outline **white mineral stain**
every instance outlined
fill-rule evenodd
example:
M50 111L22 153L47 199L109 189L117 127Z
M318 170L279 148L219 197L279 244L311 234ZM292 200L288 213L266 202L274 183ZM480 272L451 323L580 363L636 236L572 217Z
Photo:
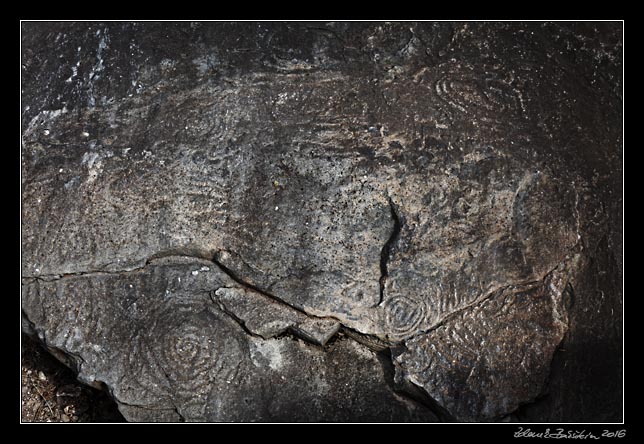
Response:
M96 101L94 95L94 81L100 79L100 74L104 69L103 51L107 46L110 39L107 33L107 29L105 29L101 38L99 42L96 57L97 62L91 69L89 73L88 78L90 79L88 87L89 96L88 99L88 107L93 108ZM97 36L100 36L100 31L98 31Z
M250 342L251 346L251 360L256 367L261 367L267 364L270 368L277 371L283 368L284 360L282 353L283 346L281 340L255 340Z
M81 161L81 165L87 166L88 170L88 178L87 183L92 183L98 176L102 172L103 168L102 160L101 156L97 153L93 152L85 152Z
M214 55L211 54L197 58L192 61L194 65L195 65L201 76L206 75L212 68L218 64L218 58ZM164 64L166 58L162 62L162 67L166 68L174 66L175 62L169 61Z
M71 83L74 78L77 77L78 73L78 68L80 65L80 61L78 61L76 65L72 67L72 75L64 82L69 83Z
M171 68L175 66L176 64L176 62L170 59L166 59L168 58L161 60L160 65L163 68Z
M278 99L275 104L282 105L287 102L287 101L289 98L289 94L287 93L282 93L278 94Z
M85 152L83 156L81 163L83 165L87 165L88 168L92 168L94 164L99 158L99 157L98 153L93 153Z
M63 109L41 111L41 112L32 118L28 125L26 132L31 132L35 130L38 126L52 127L54 125L50 125L51 121L57 119L60 115L65 113L68 111L66 107L61 108Z

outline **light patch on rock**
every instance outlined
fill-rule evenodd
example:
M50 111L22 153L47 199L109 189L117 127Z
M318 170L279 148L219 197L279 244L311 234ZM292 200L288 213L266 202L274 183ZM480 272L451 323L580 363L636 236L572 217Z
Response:
M100 157L98 153L84 153L83 157L81 161L81 165L85 165L89 168L92 168L94 164Z
M94 96L94 82L100 78L105 67L104 65L103 52L108 46L110 39L106 28L100 39L97 50L96 57L96 62L90 71L88 76L89 80L88 91L88 108L95 108L96 100ZM100 36L100 29L96 35Z
M214 54L210 54L194 59L193 62L199 72L202 76L206 75L210 69L211 69L219 63L217 58Z
M324 377L325 376L323 372L319 373L315 373L312 379L312 381L316 390L318 394L322 394L330 392L329 391L330 387L328 383Z
M64 188L67 190L68 190L73 187L78 183L80 177L76 176L64 184Z
M250 341L250 353L253 364L257 367L265 367L266 365L273 370L278 371L282 369L284 365L283 346L280 340L269 339L267 340L254 340Z
M84 335L82 330L78 327L74 327L71 333L72 333L71 337L67 338L70 339L75 343L82 343L84 339Z
M167 58L162 60L161 59L160 66L163 68L171 68L175 66L176 65L176 61Z
M49 130L53 125L48 124L63 114L67 113L67 107L62 107L64 108L53 110L46 110L42 111L32 118L27 127L26 133L33 132L37 125L42 125L48 127L46 130ZM27 106L26 110L29 108Z
M286 103L295 96L294 94L290 95L287 93L279 93L278 96L276 103L278 105L283 105Z
M364 358L369 360L373 359L373 352L372 352L366 347L362 345L355 341L348 341L348 342L353 350L360 356Z
M87 183L91 183L95 181L95 180L102 171L103 167L101 157L99 154L94 152L90 153L89 152L84 154L80 164L86 165L88 169L88 178Z
M72 75L64 82L69 83L71 83L74 78L77 77L78 73L78 69L80 65L80 60L79 60L76 65L72 67Z

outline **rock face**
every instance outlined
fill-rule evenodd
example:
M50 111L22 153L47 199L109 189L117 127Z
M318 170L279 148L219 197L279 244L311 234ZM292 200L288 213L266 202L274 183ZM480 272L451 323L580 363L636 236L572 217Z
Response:
M621 249L622 67L621 24L479 23L22 23L22 184L23 326L90 384L106 387L128 421L492 421L505 418L547 421L598 421L621 419L622 254ZM593 348L602 356L587 357Z

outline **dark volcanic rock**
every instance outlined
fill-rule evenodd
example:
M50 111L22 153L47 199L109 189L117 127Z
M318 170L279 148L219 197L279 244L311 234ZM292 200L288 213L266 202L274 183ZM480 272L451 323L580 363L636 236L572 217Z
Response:
M464 421L498 420L508 415L540 421L607 420L603 405L621 406L621 109L622 29L620 23L117 23L37 23L22 24L23 324L88 383L108 388L127 420L252 421L428 421L451 418ZM596 345L604 356L589 360L586 353ZM618 406L607 419L621 419Z
M315 420L430 421L436 418L425 406L398 397L390 388L378 356L366 347L354 341L339 339L324 350L291 337L269 339L247 334L241 326L219 309L211 300L212 289L235 289L237 285L216 267L179 256L156 260L141 270L119 273L97 273L66 277L53 281L36 280L27 287L24 309L36 329L49 346L68 355L81 380L90 384L106 384L128 420L154 421L158 420L221 421L259 420L282 421ZM262 295L243 289L243 297L261 299Z

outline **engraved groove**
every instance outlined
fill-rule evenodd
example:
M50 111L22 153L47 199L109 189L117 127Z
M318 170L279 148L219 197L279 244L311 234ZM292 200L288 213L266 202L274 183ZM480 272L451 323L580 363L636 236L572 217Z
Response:
M388 335L395 339L403 339L413 334L423 322L426 317L426 309L424 303L402 296L397 296L388 300L385 305L385 319Z
M242 346L231 329L217 314L205 308L199 312L194 306L186 305L169 305L155 316L150 328L141 331L140 348L144 356L140 365L160 368L172 392L187 399L196 396L207 396L213 385L230 384L235 377L243 360ZM159 377L158 373L148 388L154 390L157 386Z
M517 93L504 82L486 74L448 72L441 76L435 83L435 91L439 98L448 105L464 114L471 114L481 112L488 114L494 112L505 112L511 109L520 109Z

